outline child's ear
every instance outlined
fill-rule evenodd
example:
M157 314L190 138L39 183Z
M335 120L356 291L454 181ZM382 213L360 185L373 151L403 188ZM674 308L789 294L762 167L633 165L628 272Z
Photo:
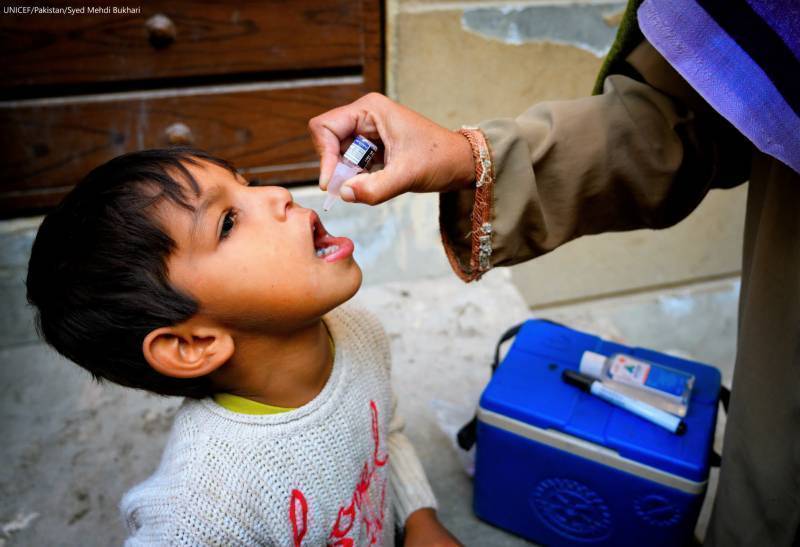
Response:
M179 325L159 328L152 331L145 337L142 348L145 358L154 369L167 376L179 378L192 378L206 375L216 370L230 359L234 351L234 342L231 336L225 329L212 326L194 324L190 321Z

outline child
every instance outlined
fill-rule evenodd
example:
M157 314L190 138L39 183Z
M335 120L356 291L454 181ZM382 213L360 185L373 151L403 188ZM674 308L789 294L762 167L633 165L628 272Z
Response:
M395 525L405 526L406 544L451 544L455 541L436 519L434 497L412 446L404 435L391 398L389 344L378 322L366 313L342 304L353 296L361 284L361 271L352 257L353 245L349 239L328 234L314 212L295 205L289 192L281 187L250 187L229 163L189 147L124 154L93 170L41 224L31 255L27 283L29 301L37 307L39 331L60 353L90 371L94 377L161 394L187 397L176 418L160 465L153 475L124 495L121 506L130 535L127 545L392 545Z

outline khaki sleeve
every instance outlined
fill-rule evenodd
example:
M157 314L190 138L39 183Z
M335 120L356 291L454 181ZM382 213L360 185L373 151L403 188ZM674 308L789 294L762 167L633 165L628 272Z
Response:
M611 231L670 227L692 212L711 188L732 186L745 181L749 172L749 147L737 132L712 111L647 43L640 45L627 60L642 76L642 81L618 74L607 77L601 95L572 100L539 103L514 119L496 119L479 124L489 143L495 175L491 201L492 246L490 266L508 266L542 255L579 236ZM466 281L480 276L469 270L471 219L475 190L440 194L440 226L455 272Z

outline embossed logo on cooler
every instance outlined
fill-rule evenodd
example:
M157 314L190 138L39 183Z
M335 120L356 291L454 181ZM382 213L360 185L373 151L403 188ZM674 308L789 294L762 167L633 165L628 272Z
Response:
M541 481L536 487L531 496L530 502L544 523L558 533L571 538L585 540L598 540L606 537L612 532L612 525L610 509L603 498L596 492L580 482L571 479L549 478Z

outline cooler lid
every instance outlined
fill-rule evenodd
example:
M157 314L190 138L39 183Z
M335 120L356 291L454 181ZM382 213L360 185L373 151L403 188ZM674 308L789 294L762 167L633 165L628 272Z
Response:
M709 455L713 440L721 378L719 371L714 367L641 348L628 347L542 320L529 320L522 328L482 396L480 404L481 409L497 413L542 429L551 429L600 445L617 452L622 457L695 481L706 481L709 469ZM564 383L560 374L565 368L578 369L582 354L587 350L603 354L624 353L695 374L696 379L685 422L688 428L684 435L678 436L635 415Z

